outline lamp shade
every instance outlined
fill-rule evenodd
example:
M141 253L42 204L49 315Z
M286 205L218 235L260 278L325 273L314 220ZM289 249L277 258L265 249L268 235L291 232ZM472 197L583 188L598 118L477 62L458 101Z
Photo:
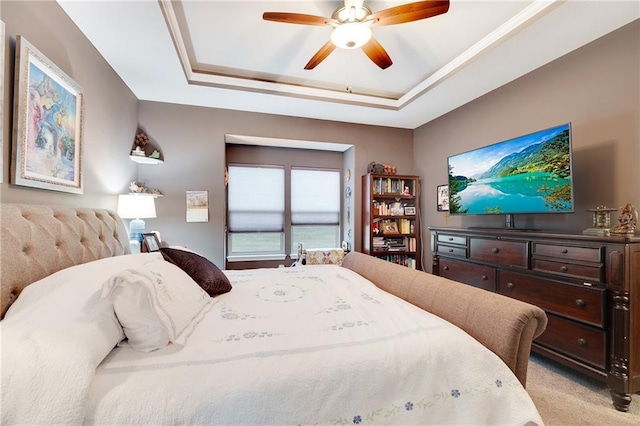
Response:
M123 195L119 195L117 212L120 217L124 219L133 219L156 218L155 197L151 195L141 194L127 194Z

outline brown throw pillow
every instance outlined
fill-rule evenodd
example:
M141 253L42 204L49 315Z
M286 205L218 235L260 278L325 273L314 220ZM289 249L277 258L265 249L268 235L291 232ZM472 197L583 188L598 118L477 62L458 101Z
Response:
M189 275L204 290L211 296L222 294L230 291L232 288L231 284L225 274L214 264L207 259L193 252L178 249L162 247L160 250L165 260L176 265Z

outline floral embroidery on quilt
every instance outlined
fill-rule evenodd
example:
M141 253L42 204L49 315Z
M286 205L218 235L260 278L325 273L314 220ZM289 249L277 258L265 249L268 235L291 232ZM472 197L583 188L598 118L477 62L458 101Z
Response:
M334 325L331 327L331 331L340 331L346 329L351 329L370 325L368 322L364 321L349 321Z
M516 378L511 378L506 383L499 379L489 383L480 384L468 390L461 391L455 388L435 394L429 397L415 400L408 400L403 404L396 404L392 403L385 407L376 409L366 413L358 413L350 417L341 417L332 419L329 423L335 425L364 424L384 420L384 424L393 418L394 423L402 424L403 420L403 416L412 415L414 411L423 411L433 407L440 402L443 402L452 398L456 399L471 398L477 395L493 392L502 392L501 388L505 385L517 387L519 383Z
M361 292L361 297L365 300L370 302L374 304L380 304L381 302L377 299L365 292Z
M322 314L326 313L329 314L348 310L352 309L351 305L341 297L336 297L336 298L331 306L321 310L315 314Z
M250 331L240 334L234 334L227 336L226 340L227 342L236 341L240 341L246 339L263 338L268 337L272 337L275 335L271 332L263 331Z
M234 309L224 305L221 309L220 315L223 319L228 320L240 320L255 319L257 318L254 314L240 313Z
M348 282L349 280L348 278L343 275L339 273L336 273L336 278L341 280L344 281Z
M261 300L271 302L289 302L296 301L305 297L306 295L306 290L300 286L288 284L274 284L272 285L264 286L258 290L256 297Z

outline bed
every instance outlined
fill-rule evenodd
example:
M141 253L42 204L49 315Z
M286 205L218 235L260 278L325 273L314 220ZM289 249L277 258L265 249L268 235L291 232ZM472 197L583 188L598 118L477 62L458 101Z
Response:
M342 265L324 265L222 272L195 253L178 249L131 255L123 222L112 211L69 207L2 204L1 268L2 286L2 424L323 424L543 424L525 388L527 344L544 329L547 318L534 307L513 303L526 314L504 326L514 343L503 349L484 339L494 339L501 326L488 332L463 329L411 302L414 285L430 274L414 271L404 279L405 270L359 253L348 253ZM395 277L396 295L375 281L387 274ZM465 291L466 287L434 276L439 289L450 285ZM488 303L500 315L499 298ZM448 311L456 312L455 302Z

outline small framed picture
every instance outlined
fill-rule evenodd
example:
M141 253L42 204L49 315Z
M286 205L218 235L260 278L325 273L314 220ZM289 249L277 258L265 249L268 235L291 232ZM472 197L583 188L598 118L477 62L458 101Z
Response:
M438 185L437 188L437 211L449 211L449 190L448 185Z
M396 234L398 233L398 229L397 224L394 220L393 222L389 222L385 223L383 228L384 232L384 234Z
M160 250L160 243L157 237L157 233L143 233L143 239L142 252L154 252Z
M398 202L397 202L391 205L391 215L404 215L405 213L403 206Z
M415 215L416 213L415 207L413 206L406 206L405 208L404 206L404 211L405 215Z

